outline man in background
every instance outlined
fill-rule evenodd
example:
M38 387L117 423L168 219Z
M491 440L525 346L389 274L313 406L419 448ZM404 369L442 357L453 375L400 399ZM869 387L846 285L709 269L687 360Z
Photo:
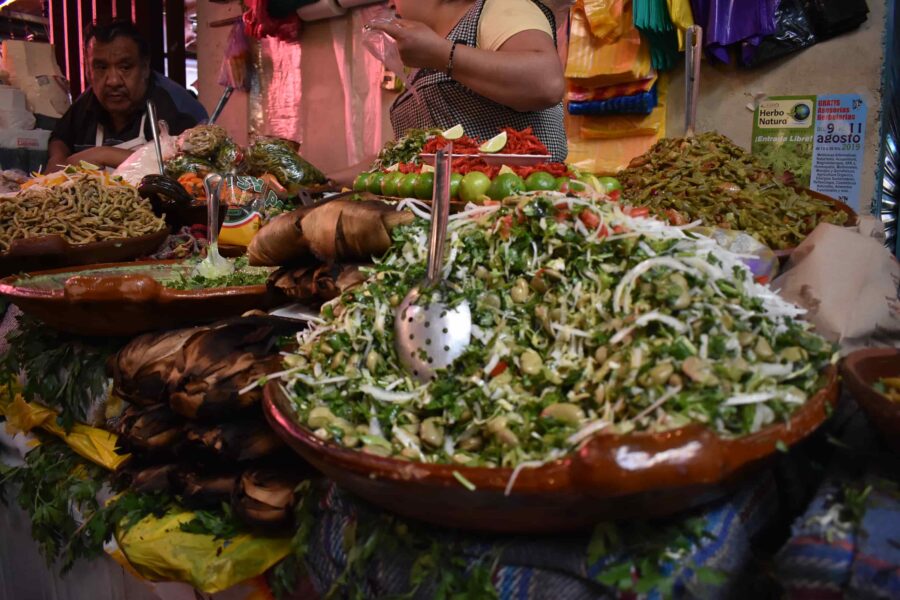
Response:
M146 111L146 100L154 100L158 118L168 124L170 134L176 135L208 118L206 110L187 90L150 68L149 46L131 21L116 20L106 24L91 24L85 34L86 75L90 86L73 104L56 125L50 137L47 172L84 161L98 166L116 168L138 147L152 139L152 130Z

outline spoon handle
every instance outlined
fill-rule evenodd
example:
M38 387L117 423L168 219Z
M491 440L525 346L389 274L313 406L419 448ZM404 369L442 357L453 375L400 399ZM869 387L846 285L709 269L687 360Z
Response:
M148 118L150 122L152 135L156 154L158 170L160 175L164 175L164 165L159 130L159 123L157 114L155 104L152 100L147 100L146 107Z
M208 219L207 218L208 232L208 240L210 248L217 248L217 243L219 232L218 221L218 217L220 201L220 190L222 178L219 174L211 173L204 178L204 185L207 197Z
M701 60L703 37L702 27L694 25L685 31L685 50L686 58L685 81L685 137L694 137L696 122L697 106L699 95Z
M429 286L437 284L441 278L447 229L449 221L451 164L452 150L452 142L436 153L435 162L435 173L433 193L431 228L430 232L427 271L427 282Z

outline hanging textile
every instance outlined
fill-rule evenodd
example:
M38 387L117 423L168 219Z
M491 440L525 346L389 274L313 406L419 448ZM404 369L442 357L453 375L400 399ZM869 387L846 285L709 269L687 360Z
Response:
M669 10L666 0L633 0L634 25L649 43L653 68L660 70L667 70L673 68L680 57L678 38L675 27L669 15Z

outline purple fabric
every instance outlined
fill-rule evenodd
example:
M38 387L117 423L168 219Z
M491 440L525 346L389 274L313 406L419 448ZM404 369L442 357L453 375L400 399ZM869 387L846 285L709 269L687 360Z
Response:
M763 37L773 34L776 30L775 13L779 0L691 0L694 19L704 30L704 44L710 56L722 62L729 62L729 46L742 42L752 47L758 46Z

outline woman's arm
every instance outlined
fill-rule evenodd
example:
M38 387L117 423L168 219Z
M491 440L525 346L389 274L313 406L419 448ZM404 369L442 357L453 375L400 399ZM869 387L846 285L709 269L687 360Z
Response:
M452 75L456 80L489 99L519 111L540 110L557 104L563 97L565 85L561 63L552 38L542 31L526 30L511 37L496 51L483 50L457 44L454 55ZM441 37L424 23L400 19L389 23L372 23L372 28L384 31L396 40L404 65L446 71L452 46L450 41Z

